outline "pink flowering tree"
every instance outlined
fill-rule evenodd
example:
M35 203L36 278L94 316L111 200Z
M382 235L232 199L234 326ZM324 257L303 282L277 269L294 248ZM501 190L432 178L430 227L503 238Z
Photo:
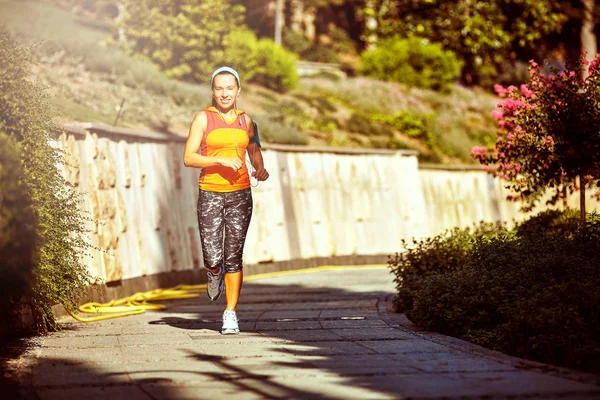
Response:
M576 190L580 190L581 200L580 206L582 222L585 222L585 189L593 184L598 186L600 171L600 55L589 64L584 55L566 70L553 75L545 75L534 61L530 66L530 81L519 88L513 86L506 88L496 84L495 90L503 100L492 114L498 121L497 141L493 148L474 147L472 155L483 164L484 168L507 182L507 188L514 193L511 199L525 201L524 210L530 210L548 190L553 191L549 203L553 204ZM587 72L587 77L582 79L582 72Z

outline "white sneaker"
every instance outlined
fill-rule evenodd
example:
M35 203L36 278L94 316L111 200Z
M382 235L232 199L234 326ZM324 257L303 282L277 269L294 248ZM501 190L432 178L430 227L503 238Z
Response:
M221 334L225 335L230 334L239 334L240 332L238 323L238 319L235 311L225 310L223 314L223 322Z

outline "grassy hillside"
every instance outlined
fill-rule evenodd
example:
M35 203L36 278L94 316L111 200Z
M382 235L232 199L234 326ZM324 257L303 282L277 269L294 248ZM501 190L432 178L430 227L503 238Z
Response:
M260 124L262 136L269 142L339 146L418 149L426 162L468 162L471 146L485 144L492 136L496 125L490 115L498 99L480 90L471 90L456 86L449 95L363 78L342 79L326 74L319 77L302 79L299 88L284 95L253 85L244 85L238 106L252 115ZM119 104L125 99L125 111L117 125L156 130L185 136L193 114L210 102L210 89L205 86L169 80L152 65L132 58L110 43L110 28L74 16L49 4L32 0L26 1L0 0L0 23L24 45L32 45L39 63L32 73L34 78L44 83L53 94L54 103L59 109L60 122L97 121L113 125Z

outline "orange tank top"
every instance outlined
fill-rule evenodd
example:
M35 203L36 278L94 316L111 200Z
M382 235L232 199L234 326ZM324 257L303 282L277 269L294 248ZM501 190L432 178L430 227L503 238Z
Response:
M231 192L250 188L250 182L245 160L246 151L249 142L248 129L244 112L236 110L236 116L234 120L226 122L215 107L208 107L205 111L207 118L207 126L201 142L201 154L206 156L219 157L239 157L243 162L242 166L238 171L234 171L230 168L219 165L203 168L200 175L199 184L200 189L213 192Z

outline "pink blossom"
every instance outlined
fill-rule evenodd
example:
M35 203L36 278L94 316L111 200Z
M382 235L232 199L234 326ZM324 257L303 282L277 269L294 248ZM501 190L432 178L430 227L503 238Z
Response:
M570 71L569 75L570 77L574 77L576 76L576 72L574 71Z
M530 98L534 95L533 93L527 84L523 84L520 86L521 92L526 98Z
M495 84L494 87L495 92L500 96L498 97L506 97L507 90L503 86L499 84Z
M503 112L502 112L498 110L494 110L491 112L491 116L495 119L498 120L502 119L504 115Z
M521 169L521 165L517 164L515 165L515 169L518 173Z

